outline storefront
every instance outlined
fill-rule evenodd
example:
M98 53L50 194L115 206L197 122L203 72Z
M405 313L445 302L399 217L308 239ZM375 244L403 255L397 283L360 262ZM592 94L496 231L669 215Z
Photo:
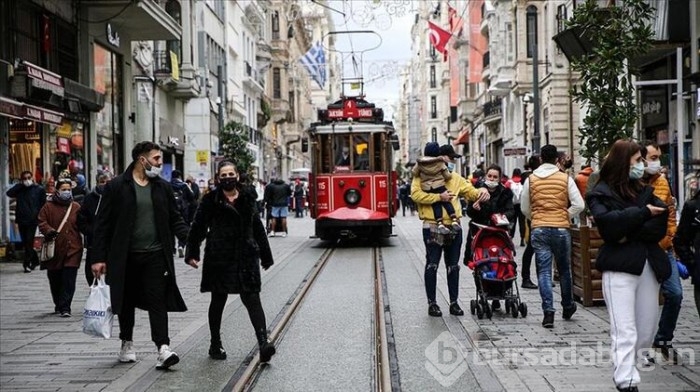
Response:
M173 123L166 119L161 117L159 120L159 143L162 149L163 157L163 177L169 180L171 175L172 171L176 169L181 171L185 177L190 173L184 173L184 150L185 130L182 126Z
M123 99L123 68L121 56L96 42L93 50L94 70L94 89L104 95L104 107L97 113L94 125L96 132L95 141L97 152L96 171L108 171L118 174L124 170L124 127L123 120L124 116Z

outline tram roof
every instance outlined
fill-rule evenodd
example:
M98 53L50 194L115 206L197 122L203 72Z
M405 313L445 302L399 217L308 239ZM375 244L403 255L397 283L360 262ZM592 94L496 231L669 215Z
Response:
M326 124L322 123L312 123L309 129L309 133L323 134L368 133L390 133L396 130L395 129L392 122L366 123L343 121Z

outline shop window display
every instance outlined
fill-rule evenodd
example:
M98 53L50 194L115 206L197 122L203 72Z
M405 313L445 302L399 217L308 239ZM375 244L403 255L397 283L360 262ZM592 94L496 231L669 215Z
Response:
M86 128L83 123L78 122L66 121L59 127L51 127L50 132L50 140L54 143L52 146L50 160L52 162L51 173L51 177L55 179L62 178L70 178L73 182L75 196L83 195L86 188L85 168L86 170L84 139L84 132Z

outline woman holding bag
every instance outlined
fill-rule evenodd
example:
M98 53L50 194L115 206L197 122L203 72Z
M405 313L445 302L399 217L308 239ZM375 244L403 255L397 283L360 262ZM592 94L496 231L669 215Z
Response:
M80 205L73 200L71 185L71 180L67 178L60 178L56 184L56 191L42 208L39 213L38 219L40 232L44 235L46 241L55 241L54 258L42 263L42 269L47 269L47 274L49 281L52 298L55 306L54 311L62 317L71 317L71 305L75 289L77 272L81 261L83 249L82 237L78 229L77 220Z
M275 353L275 348L267 339L267 328L264 311L260 299L261 281L260 266L266 270L274 264L267 236L256 206L257 195L253 187L239 182L239 174L236 167L232 162L224 161L218 166L218 185L215 190L206 194L200 203L189 233L186 252L187 263L194 268L198 268L200 259L200 244L206 238L201 287L201 292L211 292L211 301L208 314L211 337L209 356L213 359L222 360L226 358L226 352L223 347L220 334L222 315L229 294L239 294L242 302L247 310L259 344L260 358L261 362L268 362Z

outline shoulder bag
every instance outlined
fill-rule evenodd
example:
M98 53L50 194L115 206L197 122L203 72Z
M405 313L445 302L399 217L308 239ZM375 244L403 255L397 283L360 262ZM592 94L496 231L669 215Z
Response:
M51 240L47 240L45 236L44 237L39 255L39 262L44 263L49 261L54 258L55 252L55 238ZM66 222L71 212L73 203L71 203L60 225L57 230L57 233L60 233Z

